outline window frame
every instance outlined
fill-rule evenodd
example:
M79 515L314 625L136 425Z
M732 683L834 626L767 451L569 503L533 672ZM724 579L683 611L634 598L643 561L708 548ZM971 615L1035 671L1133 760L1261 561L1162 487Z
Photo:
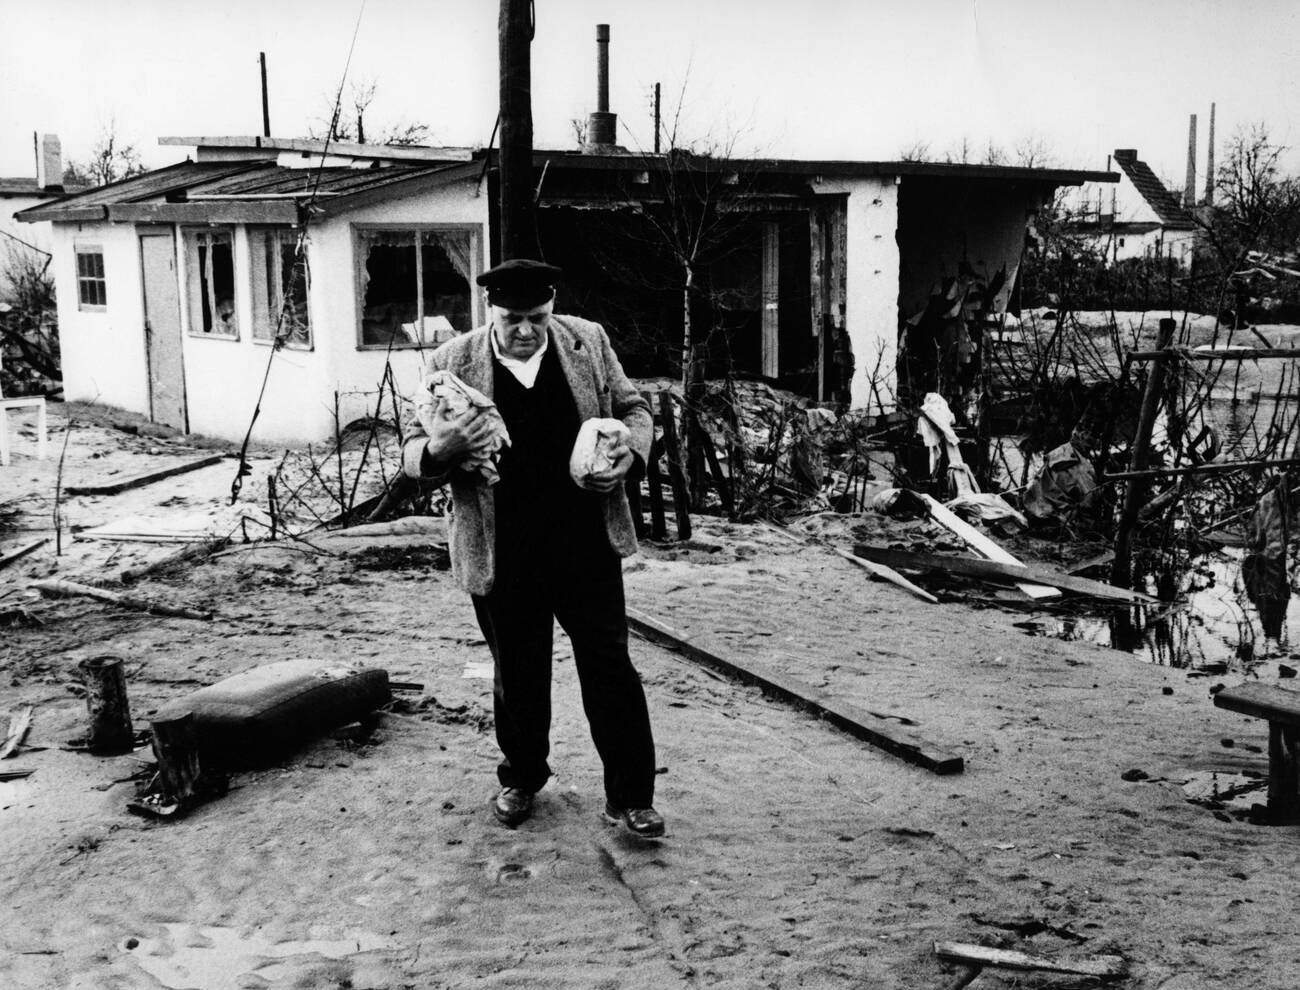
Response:
M259 271L270 282L270 273L259 268L259 264L265 266L265 238L267 234L288 235L295 247L301 228L296 225L264 224L247 226L246 232L248 239L250 256L249 277L253 302L252 325L249 336L253 344L261 346L275 346L275 332L280 309L283 305L283 285L278 287L276 294L281 300L273 315L268 300L266 329L269 336L259 336L260 317L259 304L264 297L266 286L256 283ZM303 264L306 284L304 294L306 302L307 338L305 342L289 338L281 345L288 349L310 352L315 350L315 332L311 300L311 287L312 283L309 242L304 244Z
M107 312L107 286L105 257L102 243L94 242L74 242L74 278L78 298L77 307L80 312L103 313ZM91 303L84 301L82 293L83 284L99 285L104 303ZM82 256L99 258L100 275L82 275L80 260Z
M355 350L361 351L418 350L433 349L434 345L420 342L403 342L365 343L363 335L366 277L365 233L371 231L415 232L416 275L416 323L421 323L424 316L423 265L419 234L425 231L438 232L465 232L469 234L472 266L469 289L470 317L471 327L482 326L486 319L482 293L476 290L476 278L483 272L483 224L473 222L435 222L431 223L409 222L367 222L351 224L351 232L354 276L355 333Z
M185 309L187 324L187 336L203 339L239 342L242 338L241 299L236 226L228 224L209 224L200 226L182 226L181 231L181 244L185 267ZM198 246L195 239L202 235L228 234L231 252L232 286L231 302L233 306L234 328L232 333L221 332L216 329L216 304L215 293L210 304L214 317L213 330L203 330L201 301L198 294L202 284L198 264Z

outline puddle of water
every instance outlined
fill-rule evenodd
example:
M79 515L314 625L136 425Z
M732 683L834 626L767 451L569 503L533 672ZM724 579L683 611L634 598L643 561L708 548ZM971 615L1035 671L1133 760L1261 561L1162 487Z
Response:
M130 954L141 968L170 990L241 990L250 986L264 985L293 973L293 962L308 963L313 956L337 961L364 952L398 947L392 940L370 933L358 932L345 939L272 942L255 934L242 935L234 929L209 926L202 927L173 923L162 925L165 934L155 937L130 937L119 945L120 950Z
M1265 803L1267 792L1267 780L1264 776L1233 772L1199 771L1190 773L1182 788L1188 801L1208 808L1242 816L1250 815L1252 806Z

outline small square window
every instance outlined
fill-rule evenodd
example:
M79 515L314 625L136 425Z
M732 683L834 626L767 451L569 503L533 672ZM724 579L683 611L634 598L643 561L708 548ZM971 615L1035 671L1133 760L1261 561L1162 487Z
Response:
M289 228L250 230L254 308L253 339L271 343L279 335L289 347L311 348L312 343L308 303L310 282L305 243L302 257L297 254L298 232Z
M232 231L218 229L188 231L184 234L188 274L188 290L191 334L237 339L239 330L236 303Z
M78 309L85 311L103 311L106 307L106 284L103 251L100 245L76 245L75 249L78 299Z
M476 297L472 289L478 270L478 231L471 227L428 227L385 229L358 229L356 239L357 261L360 280L361 325L359 329L359 347L392 348L435 346L473 328L476 315Z

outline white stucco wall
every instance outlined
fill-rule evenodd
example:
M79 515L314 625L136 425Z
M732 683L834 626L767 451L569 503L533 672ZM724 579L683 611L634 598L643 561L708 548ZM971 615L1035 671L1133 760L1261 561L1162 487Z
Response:
M72 401L87 401L111 405L147 415L149 411L139 248L134 226L99 223L59 223L53 225L51 270L55 281L65 399ZM96 244L103 248L108 305L103 312L84 311L79 307L74 249L77 243Z
M899 253L895 237L898 223L898 186L893 177L819 180L815 187L818 194L847 194L846 223L845 323L854 357L854 370L850 385L851 408L879 412L871 385L872 372L879 367L876 387L887 410L893 407L896 385Z

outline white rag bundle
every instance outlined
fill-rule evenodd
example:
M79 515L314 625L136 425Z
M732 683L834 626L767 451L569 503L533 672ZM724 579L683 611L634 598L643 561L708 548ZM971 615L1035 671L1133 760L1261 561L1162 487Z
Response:
M432 434L435 421L455 419L472 408L477 408L492 420L493 432L487 445L468 454L462 464L467 469L477 470L490 485L500 480L496 462L501 447L510 445L510 438L504 421L492 400L479 391L467 385L451 372L440 370L425 376L417 393L415 405L417 418L426 432Z
M580 487L589 476L612 469L615 462L613 451L620 443L626 444L631 435L627 426L620 419L594 418L583 422L577 435L570 459L570 475Z

